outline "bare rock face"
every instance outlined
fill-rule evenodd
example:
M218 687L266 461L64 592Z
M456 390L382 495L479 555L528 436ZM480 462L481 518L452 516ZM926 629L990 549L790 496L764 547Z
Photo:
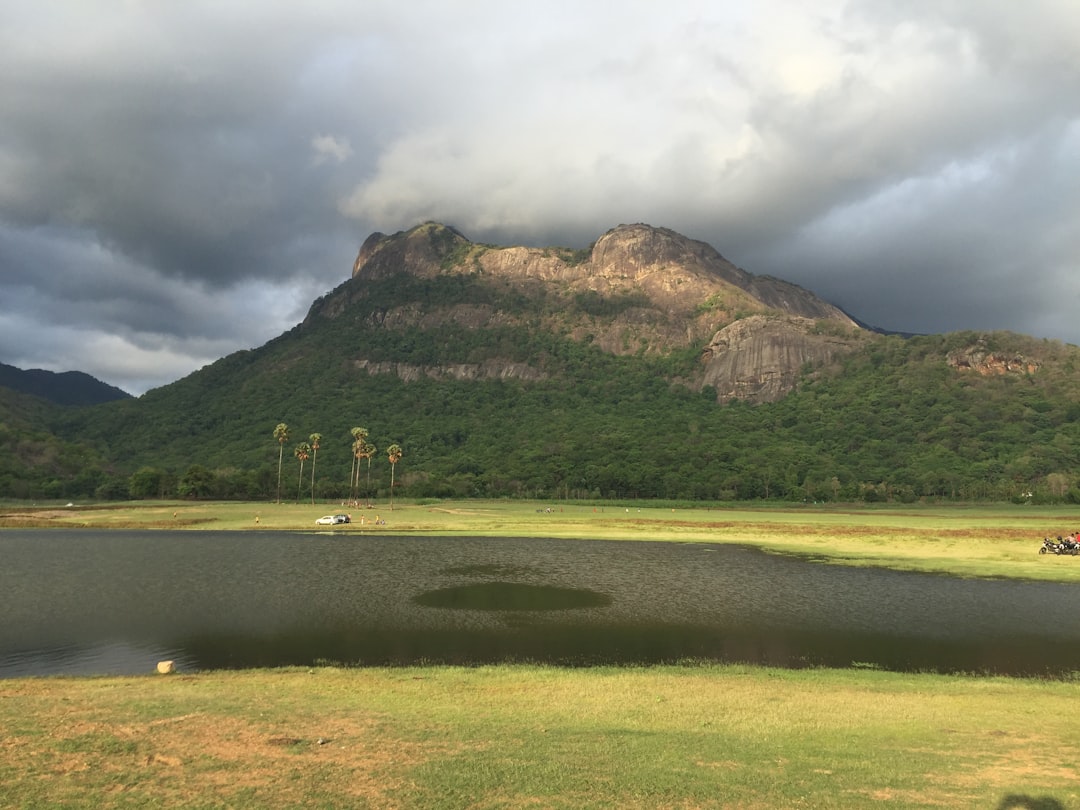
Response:
M957 371L977 374L981 376L1028 375L1036 373L1041 366L1037 360L1018 354L1008 354L990 351L980 342L961 350L954 350L947 355L946 362Z
M435 379L476 380L508 380L515 379L533 382L547 379L547 374L524 363L504 363L492 361L476 364L455 364L443 366L423 366L392 362L376 362L360 359L354 362L354 367L371 375L384 374L391 374L406 382L414 381L424 377Z
M757 315L740 320L719 331L703 353L704 371L704 384L716 388L718 400L742 399L758 403L779 400L794 387L805 364L821 366L850 350L852 340L837 335L819 333L814 320L795 317L778 318Z
M767 276L755 276L734 265L708 244L687 238L667 229L637 224L619 226L605 233L595 244L590 263L591 275L628 282L646 290L654 299L663 301L672 309L698 309L711 294L726 293L736 303L751 310L776 309L807 318L836 320L852 326L854 322L838 308L822 300L809 291L790 283Z
M364 243L353 266L353 279L377 279L402 270L421 277L458 273L517 280L527 279L559 284L564 290L597 292L603 294L631 291L646 293L655 306L665 311L685 313L701 310L709 301L752 310L779 309L804 317L837 320L853 326L854 322L840 310L799 286L766 276L756 277L732 264L708 244L685 237L670 230L641 224L621 225L600 236L588 253L562 248L498 247L472 243L455 229L429 222L401 235L372 234Z
M352 276L373 279L379 279L405 271L417 276L428 277L438 274L447 258L462 246L473 244L453 228L433 223L427 223L408 232L389 236L376 232L365 240L354 263Z
M794 386L806 364L820 364L851 347L860 328L844 312L797 285L766 276L758 277L735 266L709 245L666 229L641 224L621 225L602 235L589 249L501 247L473 243L457 231L435 222L390 236L374 233L365 241L354 264L350 289L319 304L318 316L334 318L347 313L352 296L364 296L365 284L403 273L427 279L448 275L468 275L473 282L534 291L544 289L547 301L560 300L564 305L533 313L513 313L477 303L403 302L380 310L375 317L379 326L389 329L431 329L448 323L480 330L498 325L526 324L588 342L613 354L660 353L705 343L700 376L689 385L714 385L721 400L738 398L761 402L780 398ZM507 376L530 380L533 370L519 366L440 369L398 366L391 370L359 359L356 366L370 373L395 373L403 378L425 376L479 379Z

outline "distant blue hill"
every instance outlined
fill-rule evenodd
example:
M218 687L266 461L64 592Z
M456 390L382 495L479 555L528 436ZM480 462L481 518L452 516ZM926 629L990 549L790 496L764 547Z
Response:
M103 382L83 372L73 371L59 373L38 369L23 370L0 362L0 386L39 397L63 406L88 406L132 397L127 392Z

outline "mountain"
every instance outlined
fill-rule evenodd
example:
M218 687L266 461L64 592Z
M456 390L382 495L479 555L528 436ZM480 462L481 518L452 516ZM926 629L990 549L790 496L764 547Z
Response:
M309 326L318 319L368 319L391 331L455 326L488 331L517 327L537 329L592 345L614 355L658 356L693 349L701 359L684 382L696 389L711 385L722 402L734 398L757 402L777 400L793 388L804 365L823 365L858 344L862 330L847 314L799 286L771 277L753 275L733 265L710 246L665 229L639 224L614 227L583 252L557 248L498 247L473 243L451 227L431 223L391 236L375 233L363 245L354 265L351 282L315 304L304 324ZM489 351L484 363L428 367L397 366L392 371L401 375L540 376L540 370ZM391 367L379 363L362 367L382 374ZM390 300L392 307L372 303Z
M0 492L57 492L66 497L162 494L250 498L302 497L306 491L292 452L315 431L323 435L315 462L321 496L342 499L354 488L351 427L365 426L379 453L361 461L360 487L385 497L390 475L384 449L393 442L404 448L395 479L403 495L430 496L835 500L1008 499L1080 500L1076 471L1080 468L1080 349L1001 331L905 337L874 333L806 289L739 269L709 246L661 228L630 224L611 229L585 250L476 244L451 227L428 223L394 235L373 234L362 245L350 276L312 304L302 323L259 348L230 355L184 378L133 399L50 411L35 455L18 456L20 429L0 430ZM63 457L80 465L49 464L49 435ZM271 434L279 422L291 428L288 444L280 447Z
M22 370L16 367L0 363L0 387L36 396L56 404L68 406L86 406L127 398L131 395L82 372L72 371L58 373L39 369Z

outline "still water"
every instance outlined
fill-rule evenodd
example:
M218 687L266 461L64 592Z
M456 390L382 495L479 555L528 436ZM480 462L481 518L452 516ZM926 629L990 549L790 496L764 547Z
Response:
M722 545L497 538L398 537L260 532L9 530L0 533L0 677L57 674L123 674L151 672L159 660L173 659L180 671L278 665L538 661L570 665L664 662L689 658L786 666L872 666L886 669L1056 675L1080 671L1080 586L1060 584L962 580L944 576L843 568Z

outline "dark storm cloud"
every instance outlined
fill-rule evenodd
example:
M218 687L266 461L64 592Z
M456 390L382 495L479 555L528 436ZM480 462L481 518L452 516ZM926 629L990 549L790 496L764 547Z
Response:
M8 175L1 211L14 223L25 227L66 226L94 232L109 249L168 274L222 286L243 277L284 278L295 272L294 264L280 260L282 232L298 236L333 212L330 176L309 162L312 131L298 77L289 74L288 55L241 39L207 43L207 32L192 29L194 20L180 19L166 43L161 28L172 23L148 13L132 31L101 35L100 49L80 59L75 36L56 45L75 48L77 52L50 63L47 51L12 65L17 54L7 56L4 110L7 133L2 139ZM174 53L185 42L203 43Z
M1080 208L1080 190L1070 170L1080 149L1080 126L1075 125L1005 146L970 163L951 166L929 177L912 177L814 221L783 242L764 248L752 259L759 265L790 268L789 277L812 278L814 289L870 323L892 329L932 332L954 329L1008 328L1036 335L1053 336L1076 342L1080 334L1080 288L1077 277L1078 240L1066 223Z
M2 324L4 362L58 369L75 367L104 376L105 356L87 356L87 348L111 335L109 381L137 390L173 379L231 350L261 343L295 322L315 297L345 276L360 235L336 213L338 166L355 159L347 137L328 134L353 119L310 91L319 78L319 48L330 36L328 15L293 21L285 11L246 5L42 3L14 12L0 51L0 265L5 289L0 306L11 314ZM67 335L73 343L66 352L57 335Z
M492 0L290 4L245 2L109 3L47 0L6 9L0 49L0 360L24 367L79 368L137 392L175 378L238 348L258 345L299 321L312 299L346 279L358 245L373 230L393 232L427 219L443 220L484 241L582 246L620 222L646 221L704 240L747 269L799 282L876 326L919 331L1001 327L1080 343L1080 237L1073 226L1080 209L1080 7L1069 0L1034 0L1021 6L965 0L702 3L591 2L503 3Z

